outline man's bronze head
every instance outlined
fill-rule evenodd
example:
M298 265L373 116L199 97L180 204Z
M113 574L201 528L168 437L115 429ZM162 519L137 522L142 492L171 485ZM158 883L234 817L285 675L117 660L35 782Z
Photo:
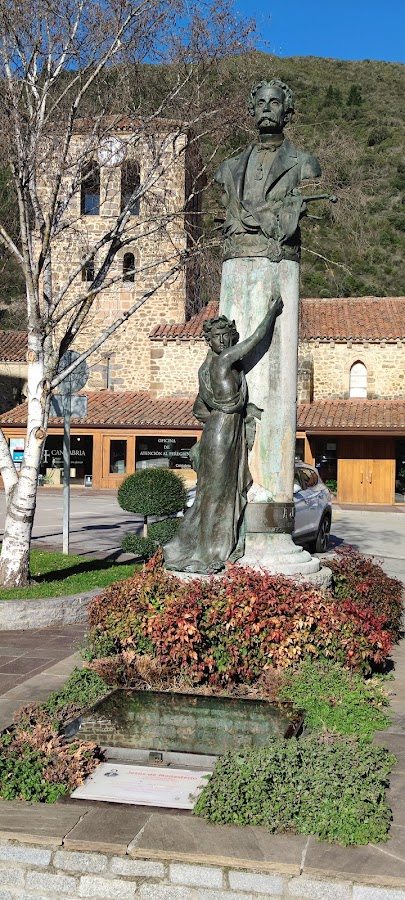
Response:
M294 113L294 104L292 91L287 84L278 79L273 79L269 81L264 80L254 85L248 98L248 109L250 113L255 119L259 129L266 129L266 124L272 130L272 125L277 126L280 130L291 121ZM260 103L266 103L266 109L271 113L268 107L268 99L274 95L274 99L278 99L282 103L282 107L276 115L275 120L265 120L261 113L260 107Z

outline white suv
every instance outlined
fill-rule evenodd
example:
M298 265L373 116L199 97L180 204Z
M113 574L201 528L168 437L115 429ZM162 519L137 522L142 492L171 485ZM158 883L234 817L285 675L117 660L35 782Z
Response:
M308 464L296 460L294 476L294 493L295 523L293 538L298 544L309 543L311 552L327 552L332 514L331 496L327 488L320 478L316 469Z
M320 478L316 469L308 464L295 460L294 483L295 528L292 536L296 543L310 545L310 551L322 553L327 551L332 517L331 496L327 488ZM195 487L188 489L187 507L191 506L194 502L196 491Z

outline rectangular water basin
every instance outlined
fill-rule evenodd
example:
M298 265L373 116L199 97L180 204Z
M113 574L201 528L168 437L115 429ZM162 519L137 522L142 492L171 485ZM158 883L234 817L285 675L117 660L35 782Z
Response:
M132 691L117 689L68 726L67 735L79 731L81 738L95 741L102 746L140 750L219 756L230 750L240 749L244 747L264 747L271 736L289 737L296 733L301 723L300 715L287 703L272 703L268 701L151 691Z

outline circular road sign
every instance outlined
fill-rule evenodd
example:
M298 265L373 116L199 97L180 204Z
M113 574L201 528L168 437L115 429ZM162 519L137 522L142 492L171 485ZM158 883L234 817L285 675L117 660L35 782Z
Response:
M63 395L67 395L79 391L86 383L88 378L89 372L87 363L84 361L79 364L77 368L73 371L60 382L58 386L58 391ZM58 374L62 373L64 369L68 368L73 362L79 358L80 354L72 350L67 350L61 358L58 369Z

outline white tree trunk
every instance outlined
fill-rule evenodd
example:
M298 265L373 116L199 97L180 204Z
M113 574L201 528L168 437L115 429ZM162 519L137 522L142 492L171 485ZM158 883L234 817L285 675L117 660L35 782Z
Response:
M47 398L44 389L44 364L42 351L30 349L28 353L28 408L27 441L24 458L19 476L10 490L6 491L6 512L3 541L0 559L0 585L4 587L17 587L27 585L30 576L29 561L30 543L36 505L37 484L43 446L46 436ZM2 471L6 469L10 459L1 464ZM30 344L36 342L31 337Z

